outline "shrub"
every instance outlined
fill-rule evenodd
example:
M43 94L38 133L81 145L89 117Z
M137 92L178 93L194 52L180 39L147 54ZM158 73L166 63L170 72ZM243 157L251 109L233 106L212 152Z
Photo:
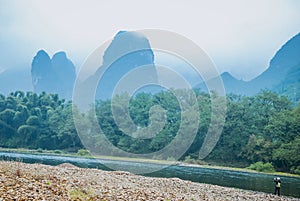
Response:
M42 148L38 148L37 151L38 153L42 153L43 152Z
M90 156L90 152L88 150L84 149L80 149L77 151L77 155L82 156Z
M207 163L203 161L198 159L194 159L189 156L186 156L184 162L185 163L191 164L202 165L207 165Z
M169 157L168 156L167 161L175 161L177 160L173 157Z
M62 154L62 151L60 150L55 150L54 153L57 154Z
M300 176L300 166L295 166L297 167L292 167L291 169L291 173L295 174L299 174Z
M253 164L252 164L248 167L246 168L248 169L255 170L261 172L274 172L275 170L272 164L268 162L266 163L264 163L260 161L258 162L257 162Z

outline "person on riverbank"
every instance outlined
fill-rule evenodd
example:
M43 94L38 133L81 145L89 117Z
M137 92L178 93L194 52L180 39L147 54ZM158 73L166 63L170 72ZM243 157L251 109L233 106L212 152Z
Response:
M279 197L280 195L281 181L280 177L276 177L274 178L275 190L274 194L276 195L277 193Z

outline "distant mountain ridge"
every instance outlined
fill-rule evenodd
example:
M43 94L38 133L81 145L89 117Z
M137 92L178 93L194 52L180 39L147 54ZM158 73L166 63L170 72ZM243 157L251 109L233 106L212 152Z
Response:
M35 92L40 93L44 91L50 93L54 93L58 94L63 98L71 99L74 83L76 78L75 67L71 60L68 59L65 52L58 52L53 55L52 60L49 56L44 50L40 50L34 58L32 62L31 74L32 80L32 84Z
M300 90L299 86L300 80L300 32L288 41L279 49L271 60L268 68L261 74L252 80L248 81L239 80L233 77L230 73L226 72L221 75L224 85L226 93L232 93L251 96L255 94L264 89L268 89L279 93L280 94L287 95L290 99L298 101L300 97ZM199 83L193 88L206 90L204 83ZM212 82L215 78L212 79L207 82Z
M104 53L103 58L103 63L94 74L85 83L86 90L90 90L90 84L97 82L104 69L106 70L98 84L98 87L95 92L96 99L106 99L111 97L113 88L123 76L130 71L136 69L140 66L148 65L150 67L132 82L138 82L142 80L157 81L157 72L154 63L154 55L149 42L146 37L136 32L119 31ZM65 52L59 52L50 57L44 50L40 50L33 59L31 69L31 78L30 71L25 69L12 70L10 69L0 73L0 93L6 94L18 90L28 91L33 90L38 93L45 91L48 93L56 93L64 98L71 99L74 84L76 77L75 68L73 63L67 56ZM226 93L232 93L250 96L255 94L264 89L268 89L288 97L295 102L299 101L300 97L300 32L284 44L275 54L270 61L269 66L264 72L255 78L249 81L238 80L227 72L221 74ZM207 91L205 83L199 80L199 84L195 85L194 88ZM214 78L206 82L214 82Z
M256 91L266 88L274 91L278 91L280 85L283 81L292 79L287 75L294 67L300 64L300 32L296 35L287 42L277 51L275 55L271 60L268 69L260 75L254 79L250 81L250 87L256 89ZM298 69L293 69L296 70Z

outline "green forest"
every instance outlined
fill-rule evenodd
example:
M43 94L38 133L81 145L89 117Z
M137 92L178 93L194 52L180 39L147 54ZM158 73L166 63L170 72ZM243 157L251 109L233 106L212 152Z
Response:
M240 167L249 167L256 170L262 166L279 171L300 174L300 104L296 105L285 97L269 91L263 91L256 95L249 97L231 94L227 96L227 110L225 124L220 139L211 153L204 159L205 163ZM63 150L67 152L75 152L84 148L77 133L73 119L74 113L80 116L83 125L90 123L91 115L82 114L72 108L72 102L60 99L58 95L53 94L16 91L6 96L0 94L0 147L7 148L21 148L51 150ZM149 153L160 150L173 140L181 123L181 113L179 104L171 90L153 94L140 93L130 99L129 112L134 123L141 128L149 125L149 111L152 106L158 105L166 110L166 123L161 131L151 139L143 139L133 138L125 134L119 129L114 120L111 109L111 101L96 101L94 106L98 122L107 139L114 145L125 151L133 153ZM200 113L200 120L198 132L192 144L180 160L197 161L200 149L208 129L211 118L211 104L210 95L199 91L195 91ZM90 133L94 146L105 146L93 136L97 136L92 129ZM123 101L120 95L119 101Z

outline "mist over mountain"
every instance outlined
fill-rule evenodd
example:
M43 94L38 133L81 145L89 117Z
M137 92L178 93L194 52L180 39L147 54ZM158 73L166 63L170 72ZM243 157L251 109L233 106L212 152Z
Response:
M230 73L226 72L221 75L224 85L226 93L232 93L251 96L255 94L264 89L268 89L280 93L278 94L287 95L291 99L295 101L299 100L300 96L300 87L299 89L300 81L300 32L297 35L293 37L287 42L279 49L271 60L268 68L261 74L252 80L248 81L239 80L233 77ZM202 82L195 86L196 89L206 90L205 84ZM213 82L215 78L212 79L207 82Z
M116 85L120 86L116 93L131 92L134 90L148 92L153 92L157 90L157 87L153 86L140 89L134 87L140 87L144 83L157 83L157 73L154 64L154 55L149 42L147 38L140 33L134 32L120 31L115 36L108 48L105 51L103 57L103 64L98 69L95 74L88 78L82 86L87 89L82 91L87 91L94 88L92 86L98 83L96 91L96 99L106 100L112 98ZM124 83L118 83L123 80L124 78Z
M40 93L44 91L48 93L52 93L59 94L61 97L69 99L71 98L74 84L76 77L75 68L71 60L68 59L65 52L58 52L53 55L52 60L49 56L44 50L40 50L33 59L32 64L31 72L32 82L34 92Z
M298 64L289 69L289 70L286 74L286 79L282 80L275 88L274 86L274 91L280 94L285 95L291 100L296 103L300 100L300 64Z
M32 87L30 70L26 68L18 68L14 69L8 69L0 73L0 94L2 94L6 95L17 90L24 91L32 91Z
M154 64L154 55L149 42L146 37L136 32L119 31L115 36L111 43L105 51L103 57L103 62L95 73L83 82L82 86L87 93L94 89L95 98L104 100L111 98L116 85L120 85L118 93L131 91L136 86L140 87L144 83L157 83L158 78L157 71ZM25 91L33 91L39 93L44 91L48 93L58 93L62 98L71 99L75 80L76 78L75 68L71 60L67 56L65 52L56 52L51 59L45 50L40 50L32 60L31 73L29 69L10 69L0 72L0 93L5 94L18 90ZM226 93L231 93L250 96L255 94L264 89L268 89L288 97L296 103L300 98L300 32L284 44L275 54L270 61L269 66L264 72L255 78L249 81L239 80L235 78L228 72L221 74ZM162 89L154 85L146 88L137 88L134 90L153 93ZM207 92L205 84L199 78L199 83L193 87ZM206 82L215 82L213 78ZM127 75L129 79L124 79Z
M220 76L223 82L224 87L227 94L230 93L246 95L244 93L244 91L247 86L247 82L246 82L242 80L238 80L234 77L228 72L225 72L220 75ZM213 78L209 80L206 83L202 81L199 84L195 85L194 89L197 89L201 91L208 92L207 85L212 85L219 79L217 78Z
M295 71L300 70L298 66L300 63L300 33L292 38L280 48L270 62L269 68L260 75L254 79L250 81L250 87L253 89L252 92L256 92L260 90L265 88L270 89L276 91L280 91L282 87L280 83L282 83L288 80L290 80L293 78L289 76L294 73L290 71ZM288 86L284 86L285 89Z

